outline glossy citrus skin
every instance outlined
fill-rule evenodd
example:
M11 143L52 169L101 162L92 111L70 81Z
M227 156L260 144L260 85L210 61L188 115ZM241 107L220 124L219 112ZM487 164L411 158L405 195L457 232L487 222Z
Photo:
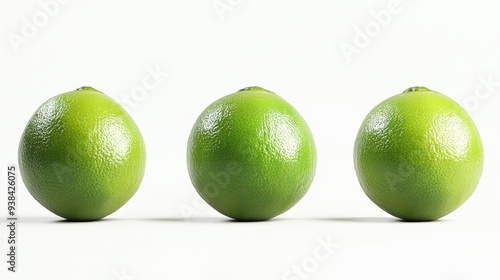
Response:
M354 162L359 181L366 195L383 210L397 217L411 221L425 221L434 220L444 216L455 210L467 200L475 190L482 172L483 162L483 148L479 134L471 118L460 105L444 95L421 87L413 87L378 104L367 116L360 127L355 143L354 152Z
M130 116L120 105L104 94L89 87L84 87L75 91L66 93L53 97L40 106L28 122L21 139L19 149L19 162L22 178L28 190L38 202L54 213L69 220L80 221L98 220L116 211L134 195L142 180L145 168L145 147L140 131Z
M306 123L297 111L283 99L276 94L258 87L250 87L224 97L214 102L204 110L196 121L189 137L187 155L188 169L193 185L204 200L219 212L234 219L252 221L270 219L288 210L304 196L313 180L316 164L316 151L312 135Z

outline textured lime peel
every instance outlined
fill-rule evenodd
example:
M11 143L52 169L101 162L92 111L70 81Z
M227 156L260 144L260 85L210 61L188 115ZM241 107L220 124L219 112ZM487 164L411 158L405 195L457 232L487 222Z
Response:
M143 178L145 167L145 147L140 131L132 119L120 105L104 94L90 87L82 87L76 90L53 97L39 107L28 122L21 139L19 149L19 162L22 178L28 190L39 203L52 212L69 220L81 221L98 220L114 212L127 202L137 190Z
M188 168L192 183L202 198L220 213L238 220L253 221L270 219L288 210L304 196L312 182L314 176L316 163L316 151L312 135L306 123L295 109L283 99L274 93L258 87L248 87L224 97L214 102L203 111L196 121L189 137L187 154Z
M360 128L355 142L354 153L354 164L359 181L366 195L383 210L397 217L411 221L426 221L438 219L452 212L465 202L473 193L479 181L483 166L483 147L478 131L471 118L461 106L446 96L423 87L412 87L402 93L389 98L378 105L367 115ZM418 92L418 94L407 94L410 92Z

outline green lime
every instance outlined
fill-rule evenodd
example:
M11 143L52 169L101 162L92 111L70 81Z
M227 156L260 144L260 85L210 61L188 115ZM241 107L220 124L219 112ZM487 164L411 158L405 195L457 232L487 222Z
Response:
M447 96L422 87L413 87L380 103L367 115L360 128L355 142L354 153L354 164L359 181L366 195L377 205L390 214L408 221L428 221L438 219L452 212L465 202L473 193L481 176L483 164L483 149L481 140L474 122L462 107Z
M36 200L53 213L69 220L80 221L98 220L116 211L132 197L141 183L145 169L145 146L140 131L128 113L116 102L104 94L90 87L83 87L74 91L58 95L48 100L39 107L28 122L21 139L19 149L19 164L22 178L28 190Z
M226 216L239 220L253 221L270 219L286 211L296 204L307 192L314 177L316 162L316 152L313 137L306 123L297 111L288 103L276 94L258 87L249 87L226 96L214 102L203 111L194 124L188 142L187 156L188 168L192 183L202 198L215 209Z

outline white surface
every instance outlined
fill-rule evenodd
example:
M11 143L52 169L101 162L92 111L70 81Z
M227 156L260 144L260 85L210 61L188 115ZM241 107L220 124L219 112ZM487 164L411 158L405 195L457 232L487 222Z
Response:
M301 278L306 279L500 279L500 272L494 267L500 261L498 172L499 161L500 75L499 3L492 1L400 1L399 5L384 1L173 1L72 1L54 6L46 24L31 32L16 51L9 39L14 33L21 37L25 23L46 13L37 1L4 1L0 3L0 53L2 85L0 168L17 161L17 146L23 129L34 110L48 98L84 85L93 86L123 103L132 100L130 112L140 127L147 145L148 157L146 176L139 191L124 207L99 223L66 223L40 206L21 184L18 194L20 223L19 230L19 274L6 273L6 264L0 265L0 279L302 279L284 274L296 265L304 264L311 272ZM186 141L193 122L201 111L215 99L250 85L258 85L276 92L297 108L312 128L318 151L318 167L314 183L305 198L291 210L271 222L235 224L200 202L190 182L185 165ZM430 223L405 223L395 220L371 203L359 187L352 163L352 148L359 125L370 109L384 99L414 85L422 85L446 94L468 108L481 133L485 150L485 166L479 188L467 203L441 221ZM346 44L353 45L359 29L375 32L348 60L340 48ZM156 83L139 98L133 95L152 71L159 72ZM320 261L314 259L320 240L329 239L337 245ZM373 15L389 8L394 13L377 32ZM0 252L6 252L6 227L0 222ZM219 17L213 3L230 3L232 8ZM0 211L6 207L6 190L0 192ZM484 87L483 79L496 81L491 87ZM180 209L192 209L187 221Z

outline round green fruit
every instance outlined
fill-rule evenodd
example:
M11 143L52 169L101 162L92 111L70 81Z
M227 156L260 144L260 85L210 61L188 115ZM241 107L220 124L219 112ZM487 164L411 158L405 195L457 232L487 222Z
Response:
M438 219L452 212L465 202L473 193L481 176L483 164L483 149L481 139L474 122L461 106L446 96L423 87L413 87L380 103L367 115L360 128L355 142L354 153L354 164L359 181L366 195L377 205L390 214L408 221L428 221Z
M207 107L196 120L189 137L187 153L188 169L192 183L202 198L217 211L236 220L249 221L267 220L281 214L291 208L306 194L313 180L316 164L316 152L313 137L306 123L297 111L288 103L276 94L258 87L249 87L219 99Z
M46 208L57 215L73 221L88 221L101 219L117 210L131 198L138 188L144 175L146 154L145 147L140 131L130 116L120 105L104 94L90 87L83 87L77 90L55 96L40 106L28 122L21 139L19 149L19 164L22 178L28 190L34 198Z

